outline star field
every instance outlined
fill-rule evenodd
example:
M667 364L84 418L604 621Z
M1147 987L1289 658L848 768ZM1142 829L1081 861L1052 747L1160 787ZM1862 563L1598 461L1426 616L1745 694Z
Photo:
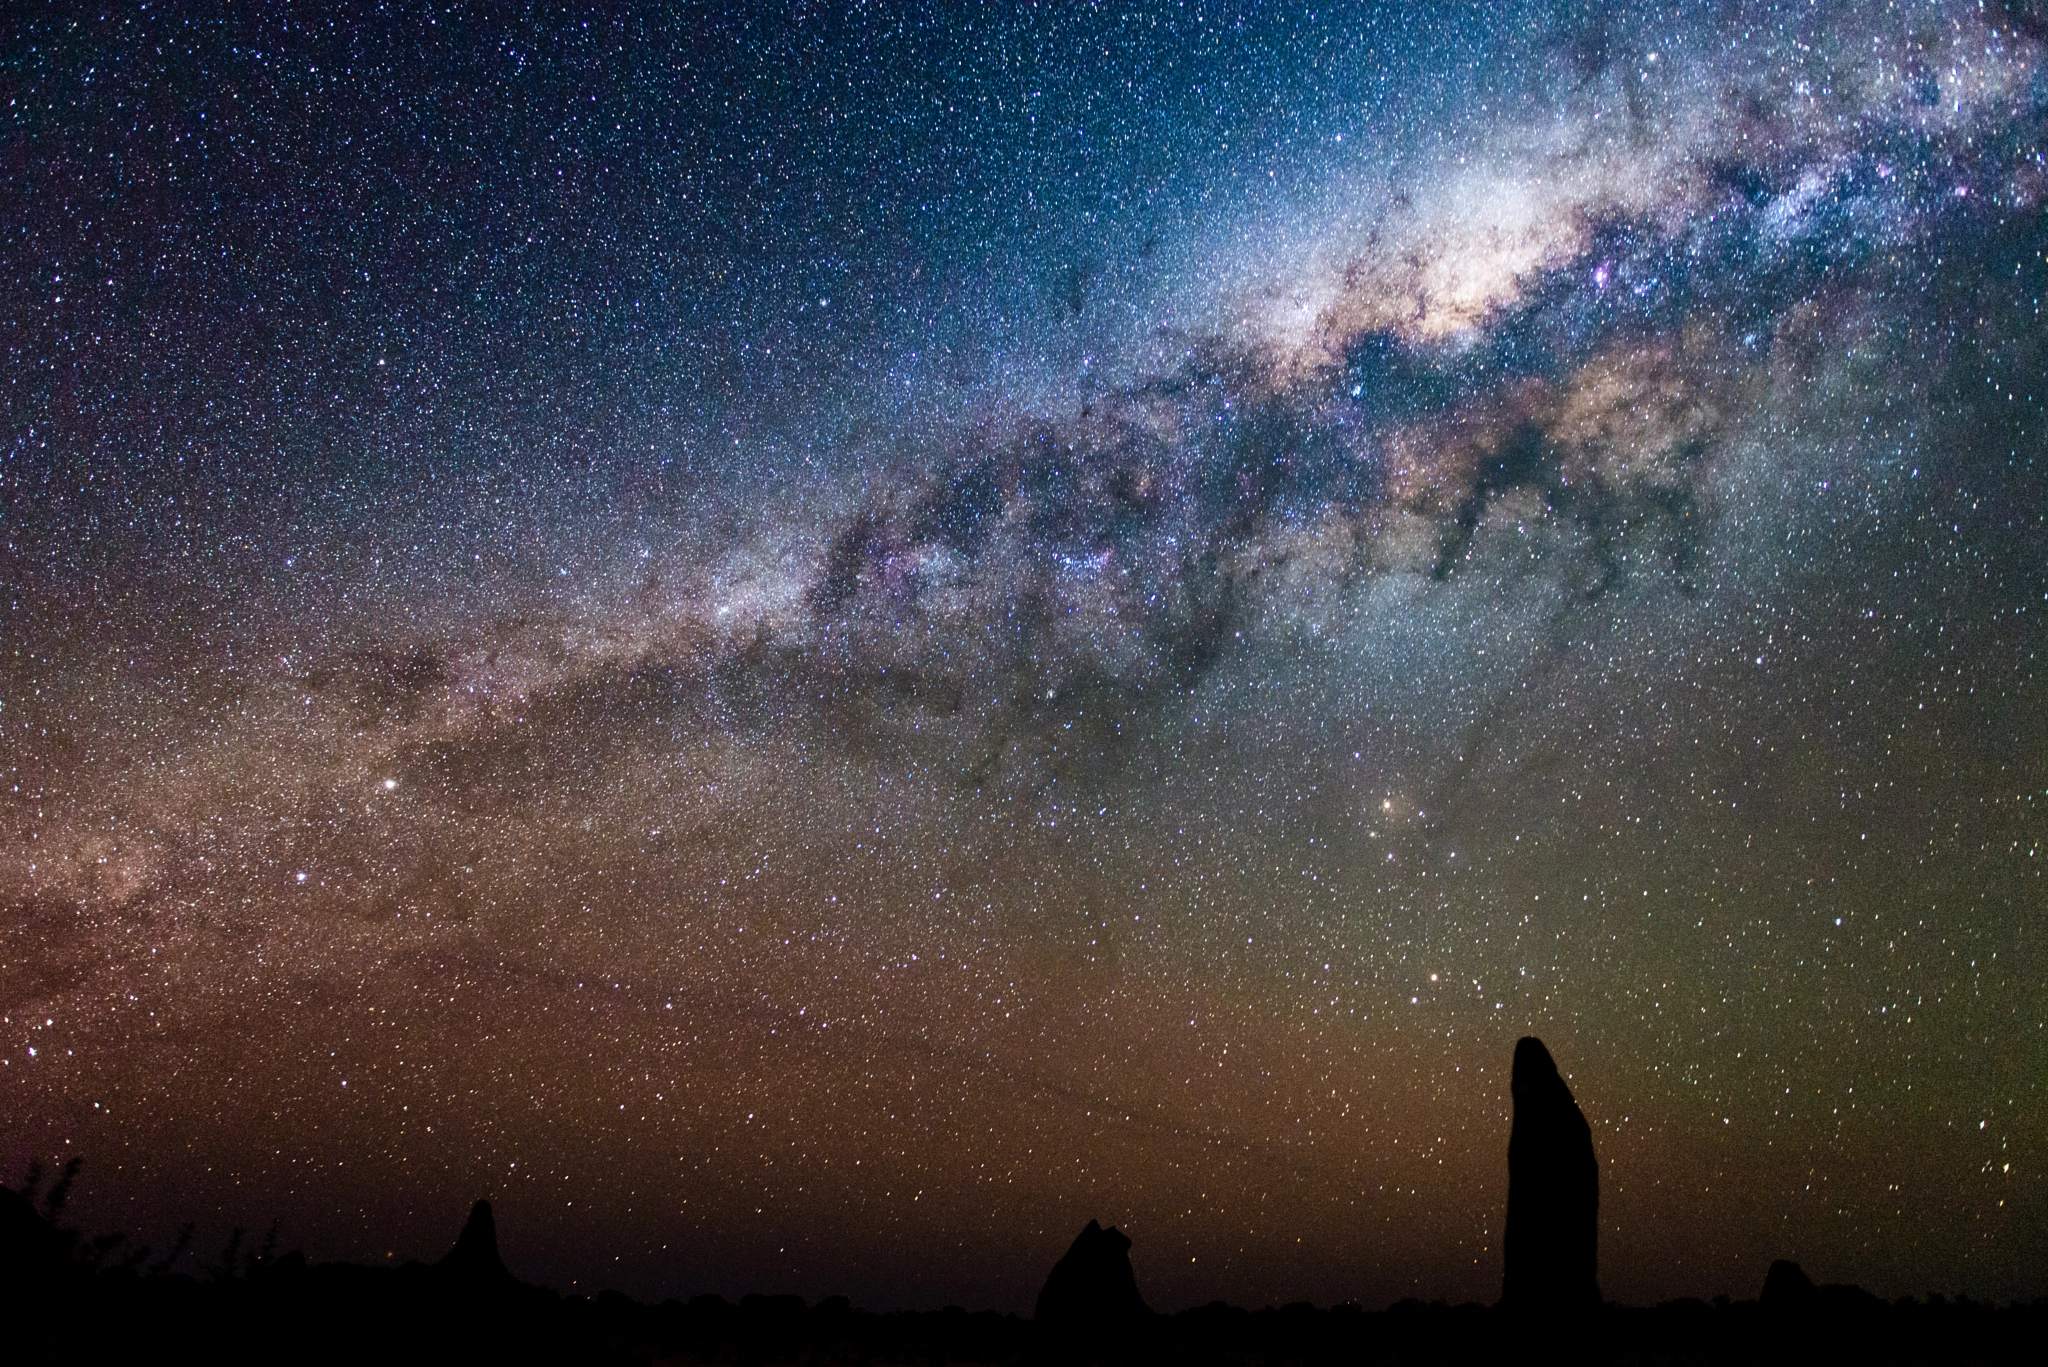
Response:
M2048 338L2048 17L2036 3L1570 5L759 8L516 20L465 8L307 10L254 19L52 8L10 20L0 52L0 302L6 361L0 457L0 1162L84 1156L74 1214L139 1233L268 1225L323 1259L435 1256L468 1200L492 1199L513 1271L568 1291L844 1293L867 1305L1022 1307L1085 1220L1119 1224L1151 1304L1495 1299L1513 1041L1542 1035L1586 1112L1602 1166L1601 1287L1618 1301L1754 1293L1773 1258L1880 1292L2039 1296L2048 1236L2047 884Z

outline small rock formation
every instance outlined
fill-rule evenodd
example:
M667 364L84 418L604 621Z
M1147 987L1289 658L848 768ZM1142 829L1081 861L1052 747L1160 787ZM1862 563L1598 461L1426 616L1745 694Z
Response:
M1760 1297L1761 1307L1771 1311L1803 1311L1811 1308L1818 1298L1819 1291L1797 1262L1782 1259L1773 1262L1768 1271Z
M1574 1312L1597 1308L1601 1300L1597 1282L1598 1170L1588 1125L1541 1040L1526 1036L1516 1045L1511 1082L1514 1112L1509 1148L1509 1189L1503 1243L1503 1306L1523 1311Z
M474 1204L463 1229L451 1251L436 1264L438 1270L466 1284L481 1287L513 1285L516 1280L502 1262L499 1252L493 1210L488 1200L478 1200Z
M1132 1241L1113 1226L1105 1229L1092 1219L1052 1270L1036 1302L1034 1318L1040 1324L1059 1331L1097 1331L1113 1329L1141 1320L1150 1313L1138 1290L1128 1252Z

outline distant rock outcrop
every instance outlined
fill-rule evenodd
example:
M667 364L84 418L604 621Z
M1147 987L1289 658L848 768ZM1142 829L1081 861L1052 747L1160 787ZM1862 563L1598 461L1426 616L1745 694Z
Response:
M517 1286L517 1281L502 1262L499 1251L493 1211L488 1200L478 1200L474 1204L462 1231L451 1251L435 1265L438 1271L468 1286L480 1288Z
M1811 1308L1818 1299L1819 1291L1797 1262L1782 1259L1773 1262L1768 1270L1759 1300L1763 1308L1770 1311L1803 1311Z
M1142 1320L1151 1313L1138 1291L1128 1252L1132 1241L1114 1227L1105 1229L1092 1219L1052 1270L1036 1302L1035 1319L1040 1324L1061 1332L1113 1330Z
M1511 1083L1514 1111L1509 1148L1509 1188L1503 1244L1504 1268L1502 1305L1518 1310L1555 1312L1590 1310L1600 1304L1597 1276L1598 1171L1589 1126L1541 1040L1526 1036L1516 1046Z

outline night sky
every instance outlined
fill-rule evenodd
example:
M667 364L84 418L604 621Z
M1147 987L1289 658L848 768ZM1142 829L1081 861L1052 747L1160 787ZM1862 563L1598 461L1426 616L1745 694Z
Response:
M236 1223L322 1258L436 1258L487 1195L515 1273L569 1291L842 1293L871 1306L1027 1308L1086 1219L1121 1225L1151 1305L1496 1298L1513 1041L1541 1035L1590 1119L1602 1169L1601 1286L1610 1299L1756 1294L1772 1258L1883 1293L2048 1294L2048 202L2048 12L2040 3L1186 5L797 5L507 20L498 8L6 7L0 56L0 1177L80 1155L76 1222L157 1240L192 1219L207 1257Z

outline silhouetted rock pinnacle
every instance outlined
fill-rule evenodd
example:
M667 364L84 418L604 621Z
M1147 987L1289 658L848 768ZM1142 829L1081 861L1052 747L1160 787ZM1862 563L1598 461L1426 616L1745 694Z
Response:
M1582 1310L1597 1307L1600 1300L1596 1277L1598 1173L1589 1127L1541 1040L1524 1036L1516 1046L1512 1078L1514 1113L1509 1149L1509 1190L1503 1243L1504 1267L1502 1305L1525 1310Z
M1811 1308L1818 1298L1818 1290L1797 1262L1786 1260L1777 1260L1770 1265L1760 1297L1760 1304L1770 1311L1799 1311Z
M1113 1328L1141 1319L1150 1313L1138 1290L1128 1252L1132 1242L1114 1227L1105 1229L1092 1219L1052 1270L1038 1298L1034 1318L1040 1323L1059 1330L1096 1330Z
M500 1257L492 1208L488 1200L478 1200L474 1204L464 1227L453 1248L437 1263L438 1268L465 1281L478 1284L511 1283L516 1280L505 1267Z

